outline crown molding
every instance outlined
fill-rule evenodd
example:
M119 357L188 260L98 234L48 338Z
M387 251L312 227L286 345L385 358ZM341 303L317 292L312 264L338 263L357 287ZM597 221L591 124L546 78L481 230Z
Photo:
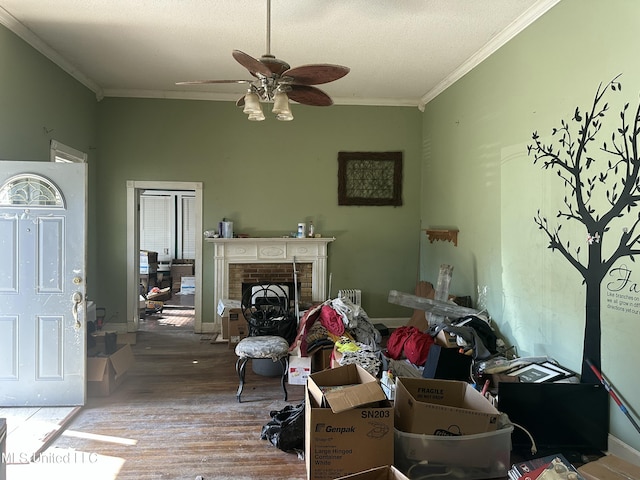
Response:
M427 104L454 83L481 63L501 47L534 22L554 6L562 0L540 0L516 19L501 32L488 42L478 51L453 72L423 96L418 104L418 108L423 112Z

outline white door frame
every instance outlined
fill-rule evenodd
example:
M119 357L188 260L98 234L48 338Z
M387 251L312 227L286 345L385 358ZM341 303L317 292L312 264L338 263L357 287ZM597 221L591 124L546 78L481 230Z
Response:
M158 181L140 181L130 180L126 182L127 192L127 332L134 332L138 330L140 317L139 310L139 231L140 225L139 210L140 196L142 191L150 189L173 190L188 190L195 191L195 285L194 306L195 312L194 333L204 333L202 329L202 270L203 230L202 218L203 214L203 197L202 192L203 186L202 182Z

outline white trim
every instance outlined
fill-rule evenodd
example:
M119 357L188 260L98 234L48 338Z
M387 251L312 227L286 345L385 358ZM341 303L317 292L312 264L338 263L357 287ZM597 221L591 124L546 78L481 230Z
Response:
M632 447L628 445L613 435L609 434L608 443L608 449L607 453L612 454L620 458L636 465L640 466L640 452Z
M254 237L250 238L205 238L206 241L214 244L214 281L213 297L214 307L217 308L220 300L229 299L229 272L231 264L273 263L277 264L294 262L311 264L311 290L312 302L324 302L327 297L327 278L328 244L335 241L335 237L309 238L293 238L285 237L261 238ZM215 321L221 331L221 321L218 315Z
M468 59L453 72L422 97L418 105L419 110L424 111L425 105L436 97L454 83L481 63L501 47L534 22L554 6L562 0L540 0L521 15Z
M95 93L97 100L101 100L104 95L101 87L92 80L87 77L50 46L41 39L33 32L20 22L8 12L0 6L0 24L2 24L35 49L58 66Z
M202 312L202 286L203 214L203 182L162 181L138 181L130 180L126 182L127 194L127 317L128 331L132 332L137 331L139 320L139 234L139 218L138 211L140 195L142 191L149 189L182 190L195 190L195 228L196 232L195 253L195 279L196 285L195 289L194 302L195 313L194 328L194 333L203 333Z
M51 140L50 145L50 161L54 162L62 159L61 161L69 163L86 163L88 156L86 153L61 143L55 140Z

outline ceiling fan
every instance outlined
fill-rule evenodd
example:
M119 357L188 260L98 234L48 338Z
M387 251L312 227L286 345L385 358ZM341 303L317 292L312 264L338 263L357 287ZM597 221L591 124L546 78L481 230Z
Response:
M260 121L265 119L260 105L260 101L274 102L273 112L277 119L286 121L294 119L289 107L289 99L304 105L319 106L329 106L333 104L331 97L320 89L314 86L335 81L349 73L350 69L344 66L331 64L312 64L291 68L289 64L271 54L270 48L271 0L267 0L267 52L257 59L239 50L233 50L232 55L235 60L248 70L255 79L249 80L201 80L177 82L176 85L194 85L228 83L248 84L247 93L236 102L236 106L243 107L243 111L249 115L249 120Z

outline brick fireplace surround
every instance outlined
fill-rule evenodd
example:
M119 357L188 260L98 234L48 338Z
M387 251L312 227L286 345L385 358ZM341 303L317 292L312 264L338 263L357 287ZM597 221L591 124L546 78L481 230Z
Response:
M214 309L222 298L240 300L242 292L242 283L271 282L293 282L293 262L295 258L298 284L300 284L300 303L323 302L327 297L327 246L336 238L235 238L231 239L217 238L207 238L206 241L214 244ZM214 323L220 324L219 316Z

